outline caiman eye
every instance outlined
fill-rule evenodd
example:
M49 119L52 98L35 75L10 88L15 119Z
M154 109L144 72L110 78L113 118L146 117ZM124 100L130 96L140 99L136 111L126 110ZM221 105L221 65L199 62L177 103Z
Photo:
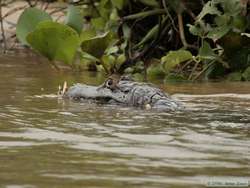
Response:
M111 79L107 80L106 85L106 87L109 87L113 85L113 81L114 80Z

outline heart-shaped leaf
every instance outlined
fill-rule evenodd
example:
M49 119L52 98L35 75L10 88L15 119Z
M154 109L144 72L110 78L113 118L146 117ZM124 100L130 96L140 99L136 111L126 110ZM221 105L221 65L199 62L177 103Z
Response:
M161 58L161 61L163 64L165 71L168 72L177 65L185 61L192 59L192 55L189 51L185 50L180 50L176 51L171 51L165 56Z
M68 10L65 23L69 26L76 30L78 33L79 34L81 33L83 26L83 16L80 10L80 9L75 6L72 5L68 7Z
M28 45L28 43L26 40L27 35L31 32L35 30L35 29L38 24L39 23L46 20L52 20L52 18L45 12L36 8L28 8L24 10L24 11L20 16L17 23L16 32L17 37L19 41L23 44Z
M28 42L32 47L50 60L59 60L64 62L68 64L72 64L73 59L75 55L76 51L79 46L80 41L79 36L75 30L74 30L70 27L69 26L54 22L50 21L45 21L38 24L36 29L27 36L27 40Z

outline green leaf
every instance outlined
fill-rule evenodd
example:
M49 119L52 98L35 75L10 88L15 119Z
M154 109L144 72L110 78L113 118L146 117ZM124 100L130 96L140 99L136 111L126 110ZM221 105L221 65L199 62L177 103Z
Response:
M108 55L110 55L118 52L119 49L118 46L112 46L110 47L105 50L105 54Z
M110 72L115 65L115 57L111 55L103 55L101 58L101 62L104 68Z
M227 80L232 81L241 81L242 79L242 74L239 72L232 72L234 73L230 73L227 77Z
M105 27L106 22L104 18L102 17L97 17L99 18L95 18L91 19L91 25L97 30L103 30Z
M200 47L199 52L199 56L204 59L214 60L217 56L214 52L210 46L208 42L204 41L202 46Z
M107 32L101 35L95 36L95 37L84 40L81 45L82 50L96 57L97 58L101 58L103 55L106 49L112 41L113 37L111 32Z
M79 34L81 33L83 26L83 16L79 8L76 7L72 5L71 4L68 8L68 10L65 22L66 24L76 30L78 33Z
M208 38L213 39L213 41L216 41L221 38L225 35L230 31L231 27L230 25L224 25L222 26L216 27L212 29L212 30L208 32L207 37Z
M118 70L124 62L125 64L126 58L125 54L121 54L117 57L115 65Z
M118 12L116 8L113 8L110 15L110 19L111 21L118 22L120 18L118 14Z
M27 36L27 40L31 47L39 52L50 60L59 60L64 62L68 64L72 64L76 51L79 46L79 42L80 40L78 35L77 32L70 27L65 25L50 21L43 21L37 25L36 29Z
M127 40L129 40L131 36L131 29L125 22L122 27L123 33L124 38Z
M192 55L189 51L185 50L180 50L176 51L170 51L167 55L162 57L161 60L161 61L163 64L165 71L169 72L169 71L177 65L185 61L192 59Z
M92 62L100 62L100 60L90 54L89 54L85 52L82 52L81 50L80 55L81 53L81 58L88 60Z
M250 81L250 67L248 67L243 73L242 75L243 77L246 81Z
M153 79L163 79L165 77L166 73L165 73L163 68L161 64L160 63L156 63L151 65L147 68L146 72L147 70L147 74L148 78Z
M217 4L213 2L215 1L208 1L205 5L200 13L197 17L197 21L199 21L205 16L208 14L213 15L221 15L221 12L217 9L216 5Z
M189 28L189 32L194 35L197 36L198 36L202 37L204 34L204 32L202 28L201 28L199 24L194 25L188 24L187 25Z
M120 10L122 9L124 4L124 0L111 0L112 4L117 8Z
M52 20L52 18L45 12L36 8L26 8L19 18L17 23L16 32L17 37L19 41L23 44L28 45L28 43L26 40L27 35L31 32L34 31L38 23L39 23L42 21L48 20Z
M81 42L92 39L93 38L96 36L96 31L93 29L87 29L89 30L82 31L81 36L80 34L80 38Z
M241 0L213 0L217 3L221 3L220 4L223 9L223 11L232 16L234 16L240 14L242 9L241 2Z

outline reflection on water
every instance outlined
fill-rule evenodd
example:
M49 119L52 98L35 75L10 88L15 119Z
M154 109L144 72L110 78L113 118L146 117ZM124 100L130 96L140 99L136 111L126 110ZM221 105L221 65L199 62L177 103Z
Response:
M176 93L174 97L183 102L187 108L183 111L171 113L148 111L130 108L107 105L103 106L89 103L81 104L59 100L55 96L57 86L65 80L71 83L76 82L84 82L90 84L98 84L102 82L103 76L90 73L83 73L75 76L70 73L57 73L45 64L40 64L24 58L18 60L8 57L1 57L0 62L0 168L0 187L124 187L203 187L209 179L215 177L226 180L237 178L250 179L250 138L250 90L249 83L180 84L161 86L171 93Z

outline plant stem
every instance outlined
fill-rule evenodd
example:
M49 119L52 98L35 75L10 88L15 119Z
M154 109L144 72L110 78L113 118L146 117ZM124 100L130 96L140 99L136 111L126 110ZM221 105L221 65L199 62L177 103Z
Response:
M214 60L212 61L201 71L191 80L194 81L198 79L211 65L214 65L212 64L216 61Z
M187 48L191 48L197 50L198 48L196 46L188 44L186 40L185 35L183 23L183 18L181 13L179 13L181 12L177 13L178 22L179 30L180 38L183 45L185 49Z
M179 28L180 38L185 49L186 47L187 49L188 44L187 44L184 32L183 22L183 18L181 13L177 13L178 23Z
M7 47L6 39L5 34L3 23L2 14L2 0L0 0L0 24L2 35L3 42L4 46L4 51L2 52L6 53Z
M164 14L165 12L165 10L163 9L154 9L156 10L151 10L147 11L134 14L133 14L123 17L123 20L127 20L141 18L146 18L144 17L160 14Z
M166 10L167 16L168 16L170 20L172 25L176 32L178 32L178 30L175 25L174 20L169 12L168 7L167 9L166 1L164 0L162 0L162 2L165 12Z

